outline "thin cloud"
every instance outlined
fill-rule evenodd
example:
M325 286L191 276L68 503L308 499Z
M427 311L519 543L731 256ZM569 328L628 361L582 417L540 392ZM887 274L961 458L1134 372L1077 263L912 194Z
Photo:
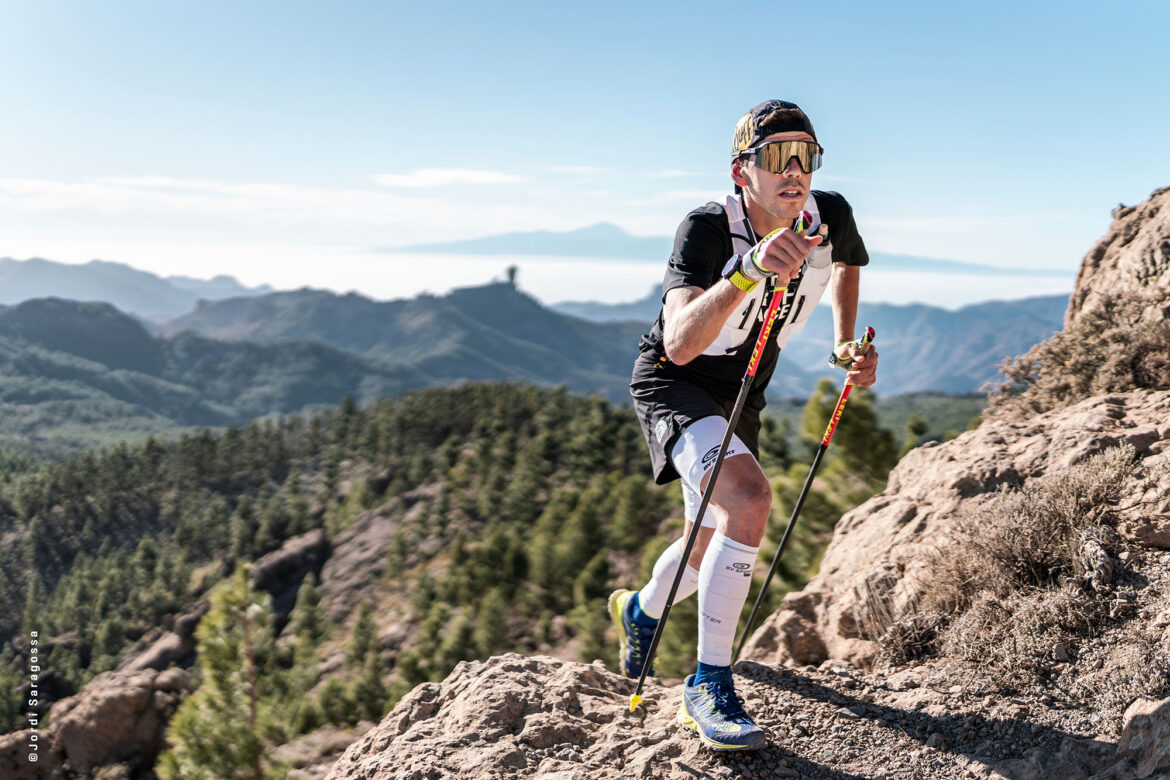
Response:
M681 189L679 190L670 190L649 198L626 201L626 205L633 206L654 206L686 202L692 202L696 205L710 201L722 202L729 191L710 189Z
M547 167L547 170L551 172L575 175L586 176L598 175L612 172L612 168L590 166L556 165Z
M396 188L434 188L458 184L506 184L526 181L527 177L506 172L474 169L422 169L402 174L382 174L371 177L375 183L385 187Z
M662 169L651 173L650 176L658 178L677 178L695 175L695 172L678 169Z
M293 236L318 243L344 236L347 243L366 244L459 238L486 233L545 229L567 230L588 222L612 220L613 196L600 189L585 194L575 189L576 200L567 201L562 193L528 194L523 189L506 198L461 192L445 198L440 190L390 190L370 185L355 187L320 187L295 184L146 175L73 179L0 177L0 221L24 225L30 231L35 223L64 225L53 229L55 238L91 236L114 230L173 240L178 236L194 236L197 241L212 235L223 241L254 240L288 242ZM53 216L69 212L69 220Z

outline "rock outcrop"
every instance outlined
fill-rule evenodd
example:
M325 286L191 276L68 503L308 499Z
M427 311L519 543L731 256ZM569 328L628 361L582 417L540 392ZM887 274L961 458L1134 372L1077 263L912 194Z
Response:
M1066 315L1066 328L1083 314L1099 306L1111 297L1170 290L1170 186L1155 191L1148 200L1135 206L1114 210L1114 222L1106 234L1083 259ZM1166 309L1168 301L1164 301L1152 315L1158 319L1166 319L1170 314Z
M160 672L152 670L106 672L97 676L78 694L55 703L50 710L49 727L37 734L37 762L28 761L33 734L27 730L0 737L0 777L13 780L39 780L63 777L90 777L98 767L121 763L131 772L147 772L163 747L166 725L190 687L188 673L180 668Z
M187 668L194 664L196 647L195 630L199 621L208 612L210 604L206 599L187 606L171 623L171 629L156 627L142 636L135 645L124 656L117 670L129 672L151 669L160 671L172 666Z
M862 628L875 591L894 614L903 613L923 595L923 567L931 565L927 552L941 543L961 512L974 513L1001 488L1018 487L1027 480L1062 472L1103 449L1125 443L1132 445L1145 466L1165 465L1170 429L1170 387L1159 387L1102 395L1042 415L1018 415L987 423L941 446L926 445L906 455L891 474L886 491L841 518L817 574L802 592L789 594L780 611L764 622L745 650L745 656L772 663L805 664L836 658L866 664L876 650ZM1084 258L1066 316L1066 326L1114 299L1133 299L1146 307L1138 316L1159 321L1170 318L1170 188L1164 188L1136 207L1117 209L1111 229ZM1140 492L1127 498L1145 509L1126 518L1119 530L1136 544L1165 548L1170 542L1170 485L1163 482L1133 489ZM1097 563L1111 569L1112 563L1104 558Z
M319 574L330 553L330 544L323 530L316 529L284 541L280 548L261 557L252 564L251 575L252 585L256 590L266 591L272 595L272 608L278 628L283 628L295 604L298 590L304 578L310 573Z

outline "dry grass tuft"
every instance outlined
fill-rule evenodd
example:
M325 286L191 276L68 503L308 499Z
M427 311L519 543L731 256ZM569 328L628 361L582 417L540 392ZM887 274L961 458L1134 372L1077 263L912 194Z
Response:
M1144 313L1165 306L1165 300L1152 296L1113 298L1100 308L1081 315L1070 328L1033 347L1028 353L1001 365L1000 370L1007 380L994 388L982 419L1017 421L1054 409L1062 408L1096 395L1145 388L1170 390L1170 319L1141 322Z
M1069 587L1054 591L1036 588L1001 598L984 591L972 606L952 623L941 638L940 649L944 654L965 660L979 668L993 681L1010 692L1044 680L1055 660L1067 660L1074 652L1078 640L1091 635L1103 624L1108 615L1108 601L1083 595L1078 589Z
M1068 579L1086 574L1081 551L1086 539L1112 539L1110 527L1116 525L1118 505L1126 483L1135 476L1135 449L1128 444L1103 451L1060 474L1054 474L1031 480L1020 489L1002 489L988 502L962 516L947 542L938 548L930 569L936 577L925 590L920 608L954 615L967 610L984 591L1003 598L1029 588L1055 588Z
M877 638L879 649L877 656L878 662L890 666L902 665L935 653L939 648L940 634L947 624L948 616L938 612L914 612L904 617L890 622Z
M1139 476L1133 446L1123 445L1097 454L1062 473L1031 480L1020 489L1003 489L987 502L965 514L932 554L919 602L897 616L889 606L888 588L872 588L862 596L863 633L879 642L879 659L894 665L935 653L959 657L980 667L1007 689L1016 688L1041 680L1057 654L1074 652L1077 641L1094 633L1108 618L1109 602L1087 586L1094 576L1097 589L1109 586L1099 558L1111 555L1119 502L1129 480Z
M1090 665L1096 668L1077 679L1072 686L1072 692L1082 699L1091 701L1110 721L1105 725L1114 733L1120 732L1124 710L1137 698L1163 699L1170 694L1170 653L1155 639L1133 632L1126 632L1118 646L1114 648L1107 658L1098 658Z

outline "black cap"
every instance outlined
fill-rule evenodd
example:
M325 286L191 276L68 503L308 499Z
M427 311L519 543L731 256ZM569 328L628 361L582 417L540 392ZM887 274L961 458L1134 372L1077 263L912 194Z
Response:
M758 145L764 138L775 133L790 131L804 131L816 139L811 121L795 103L779 100L768 100L754 107L741 117L736 126L733 140L732 155L737 156L744 151Z

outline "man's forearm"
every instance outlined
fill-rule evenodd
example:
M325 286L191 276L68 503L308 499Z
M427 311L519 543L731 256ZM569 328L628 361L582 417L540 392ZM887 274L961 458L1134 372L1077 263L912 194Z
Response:
M741 302L746 293L725 280L720 280L712 287L704 291L697 287L677 288L668 292L664 316L664 346L668 358L677 365L686 364L703 352L717 337L726 319Z
M854 339L858 305L860 268L839 264L835 266L832 278L831 300L834 316L834 345Z

